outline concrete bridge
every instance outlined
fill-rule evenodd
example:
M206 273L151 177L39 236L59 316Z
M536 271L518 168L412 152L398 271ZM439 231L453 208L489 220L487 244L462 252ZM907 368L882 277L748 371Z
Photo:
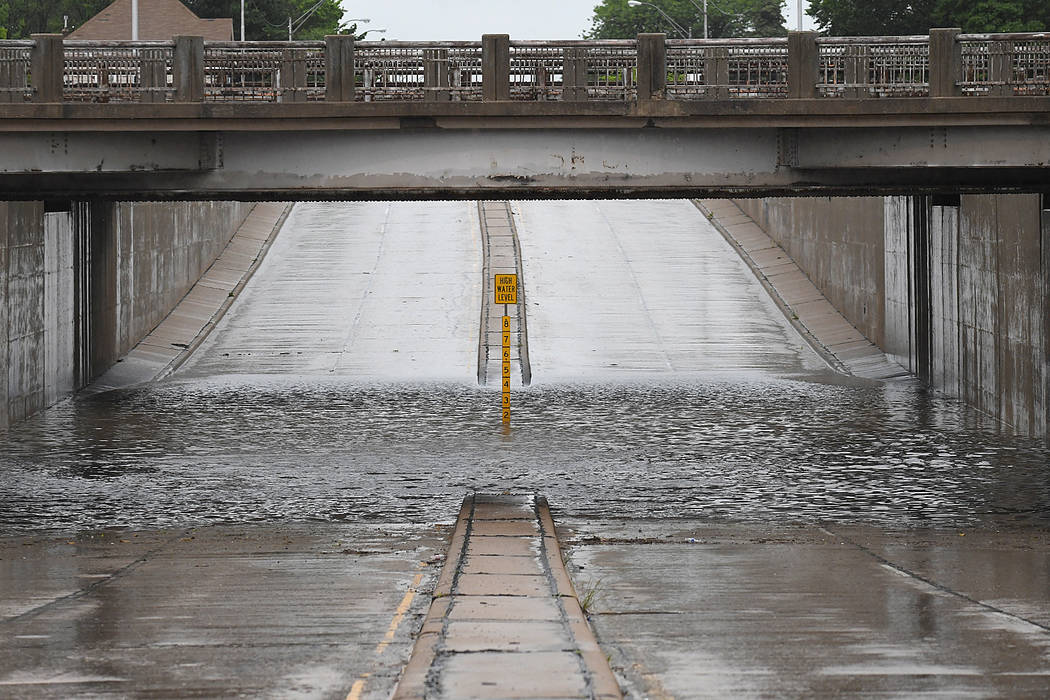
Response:
M511 41L507 35L485 35L480 42L357 42L348 37L296 43L214 43L187 36L168 42L75 42L51 34L0 44L0 199L303 199L761 196L778 195L1044 191L1050 179L1050 34L975 35L939 28L927 36L834 38L801 31L779 39L670 40L658 33L623 41Z

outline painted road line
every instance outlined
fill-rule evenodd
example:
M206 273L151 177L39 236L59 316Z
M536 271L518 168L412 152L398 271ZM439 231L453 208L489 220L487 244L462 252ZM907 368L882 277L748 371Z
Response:
M412 583L406 592L397 608L383 639L378 643L375 649L375 654L378 658L393 641L397 631L412 603L422 581L424 575L421 571L414 578ZM365 672L353 683L346 700L357 700L361 698L371 672ZM419 567L426 566L422 562Z
M393 640L397 630L412 602L424 575L420 573L415 576L411 586L404 596L396 611L384 638L376 647L376 656L381 655Z

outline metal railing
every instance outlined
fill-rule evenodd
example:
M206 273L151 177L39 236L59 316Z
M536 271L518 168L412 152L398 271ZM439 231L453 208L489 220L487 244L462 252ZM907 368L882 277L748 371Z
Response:
M729 100L803 98L866 99L943 96L1050 96L1050 33L1004 34L961 34L952 30L932 30L929 36L839 38L803 33L788 38L665 40L655 59L635 41L512 41L500 34L495 42L355 42L345 37L331 37L323 42L236 42L168 41L134 42L63 41L53 35L37 35L33 41L0 41L0 103L39 102L190 102L449 101L476 102L488 99L531 101ZM639 75L647 77L645 94L639 94ZM343 92L332 91L337 76ZM934 42L933 32L949 32Z
M2 41L0 45L0 103L21 103L30 101L32 97L32 91L30 83L30 69L32 52L34 45L34 41Z
M875 37L821 38L817 40L819 61L817 89L821 97L878 98L885 97L925 97L930 95L929 72L930 48L928 35L902 37Z
M721 99L786 97L788 92L788 48L786 38L767 39L677 40L667 40L667 99Z

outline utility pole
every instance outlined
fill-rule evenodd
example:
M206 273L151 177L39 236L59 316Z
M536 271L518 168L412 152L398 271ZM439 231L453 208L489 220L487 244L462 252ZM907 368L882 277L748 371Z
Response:
M797 0L797 30L801 32L803 28L802 25L803 18L802 11L802 0Z
M139 9L138 0L132 0L131 25L132 23L131 32L131 41L139 41Z
M245 40L245 0L241 0L240 5L240 15L241 37L241 41L244 42Z
M704 39L709 39L708 22L707 0L703 0L703 28L704 32L703 35Z

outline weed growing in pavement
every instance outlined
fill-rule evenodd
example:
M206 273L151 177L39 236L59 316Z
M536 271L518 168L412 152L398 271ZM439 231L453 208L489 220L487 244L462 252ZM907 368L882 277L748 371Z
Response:
M583 595L579 600L580 605L584 613L590 615L600 596L600 592L602 579L598 579L595 583L586 589Z

